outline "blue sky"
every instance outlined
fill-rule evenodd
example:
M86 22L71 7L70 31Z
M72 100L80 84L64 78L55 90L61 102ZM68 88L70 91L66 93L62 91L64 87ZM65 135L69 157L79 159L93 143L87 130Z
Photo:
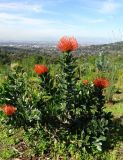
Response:
M84 43L95 42L101 43L102 42L110 42L123 40L123 0L64 0L20 0L22 1L14 0L0 0L0 40L17 40L22 41L20 40L29 41L52 41L52 40L56 41L62 36L66 35L71 36L75 36L79 41Z

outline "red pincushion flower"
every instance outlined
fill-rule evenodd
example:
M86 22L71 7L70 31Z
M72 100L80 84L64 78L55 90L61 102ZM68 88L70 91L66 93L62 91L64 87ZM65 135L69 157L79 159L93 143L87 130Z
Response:
M36 64L34 69L37 74L40 75L41 75L48 72L48 68L44 65Z
M13 106L11 105L6 105L4 106L3 107L3 111L5 114L9 116L15 113L17 109Z
M82 81L84 85L87 85L88 84L88 80L84 80Z
M95 86L101 88L105 88L109 86L109 81L105 78L98 78L93 81L93 82Z
M66 37L62 37L59 42L57 46L58 49L62 52L68 52L76 50L78 48L78 44L75 38L74 37L70 37L64 36Z

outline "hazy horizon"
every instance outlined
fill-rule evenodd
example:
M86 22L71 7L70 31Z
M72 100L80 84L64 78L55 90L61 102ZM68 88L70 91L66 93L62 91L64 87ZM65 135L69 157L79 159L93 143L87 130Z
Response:
M44 44L42 43L47 44L45 43L57 44L59 40L55 39L57 40L53 39L49 40L50 39L40 40L15 40L9 39L11 40L0 40L0 43L21 43L19 44L24 43L38 43L36 44L40 43L39 44L41 43ZM118 40L111 40L107 41L106 39L89 39L87 40L83 39L85 40L79 39L77 39L78 43L81 45L89 45L93 44L91 45L95 44L93 45L104 44L108 44L117 42L121 42L121 39L120 41Z
M110 43L123 40L123 20L122 22L123 17L122 13L123 7L123 0L91 0L37 0L23 0L19 2L16 0L0 0L0 41L50 41L48 42L54 41L58 41L60 37L65 36L63 35L74 36L81 43Z

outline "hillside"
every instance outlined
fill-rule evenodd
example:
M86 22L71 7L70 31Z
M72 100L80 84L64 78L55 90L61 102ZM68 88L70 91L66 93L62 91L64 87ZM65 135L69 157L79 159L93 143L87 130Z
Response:
M37 43L37 46L36 44L34 45L30 43L26 44L26 45L22 43L18 44L14 43L14 44L12 47L10 43L5 44L1 44L0 42L0 62L6 61L5 62L9 61L10 63L11 59L13 60L20 59L25 56L31 55L32 54L37 55L35 54L41 55L45 54L46 55L54 55L56 56L59 52L55 46L56 46L56 44L52 44L52 45L48 43L42 44ZM103 52L107 54L122 54L123 52L123 43L122 41L120 42L112 43L108 44L96 45L80 46L76 52L80 55L87 54L85 55L100 54L98 53ZM7 58L7 61L6 60Z
M82 53L91 54L97 54L102 51L105 53L123 53L123 41L119 42L118 42L107 44L98 45L94 45L84 46L80 47L80 49Z

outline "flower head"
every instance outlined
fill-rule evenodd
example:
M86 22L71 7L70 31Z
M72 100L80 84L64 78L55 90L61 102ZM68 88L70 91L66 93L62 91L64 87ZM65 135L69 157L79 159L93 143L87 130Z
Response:
M17 109L13 106L11 105L6 105L4 106L3 107L3 112L8 116L9 116L15 113Z
M78 48L78 44L75 38L74 37L70 37L64 36L66 37L62 37L59 42L57 46L58 49L62 52L68 52L76 50Z
M109 81L105 78L98 78L93 81L93 82L95 86L101 88L105 88L109 86Z
M82 81L84 85L87 85L88 84L88 80L84 80Z
M36 64L34 70L38 75L40 75L44 74L48 72L48 68L44 65Z

